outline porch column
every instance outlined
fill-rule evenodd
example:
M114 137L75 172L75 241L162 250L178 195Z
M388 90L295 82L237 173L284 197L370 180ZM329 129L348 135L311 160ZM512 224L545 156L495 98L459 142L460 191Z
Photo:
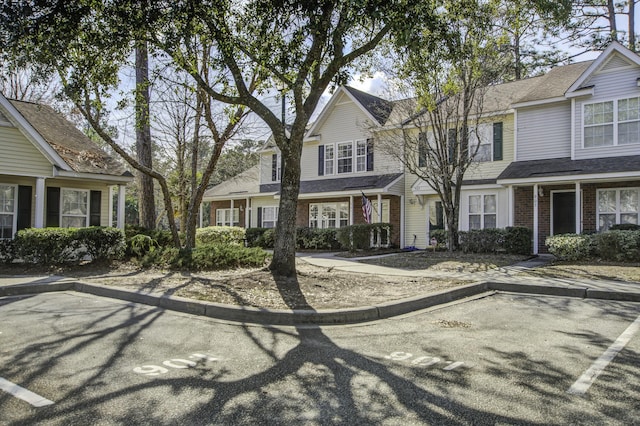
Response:
M538 184L534 184L533 189L533 254L538 255L538 244L539 238L538 231L539 233L538 214L538 188L539 190Z
M349 225L353 225L354 223L354 199L353 195L350 195L349 198L349 206L350 210L349 215Z
M45 178L39 177L41 178L36 178L35 197L35 213L34 228L43 228L45 224L44 222L45 208Z
M405 196L401 194L400 199L400 230L399 228L400 236L400 248L404 248L405 246Z
M507 195L508 201L507 199L508 209L508 226L514 226L514 218L515 214L514 209L514 189L513 185L509 185L507 191Z
M111 227L113 226L113 210L114 204L113 200L114 192L114 186L109 184L108 189L108 226Z
M582 230L581 217L581 204L582 206L581 197L581 186L580 182L576 182L575 185L575 233L580 234Z
M117 228L124 230L125 226L125 189L126 189L125 185L118 185L118 191L117 214Z
M250 228L250 211L251 213L250 204L250 198L247 197L245 200L245 228Z
M228 226L234 226L234 201L232 198L230 201L230 225Z
M377 197L378 209L378 223L381 223L382 221L382 195L380 194L379 193Z

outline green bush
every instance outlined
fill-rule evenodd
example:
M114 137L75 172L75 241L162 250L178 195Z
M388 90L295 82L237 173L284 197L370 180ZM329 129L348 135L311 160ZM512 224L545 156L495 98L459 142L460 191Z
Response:
M246 236L247 246L252 247L259 247L265 249L270 249L274 247L275 229L273 228L247 228L245 234Z
M335 249L339 249L341 246L336 237L336 229L328 229L304 227L301 227L296 229L296 247L299 249L323 249L328 250Z
M375 223L371 224L360 224L339 228L336 234L336 239L344 250L354 251L359 250L366 250L371 248L371 231L376 232L386 241L390 238L390 234L392 227L392 225L388 223Z
M495 253L503 249L506 232L504 229L477 229L466 232L462 231L459 232L459 248L465 253Z
M545 243L549 250L549 252L560 259L573 261L586 259L592 256L594 249L594 238L592 235L578 234L565 234L561 235L548 236Z
M0 239L0 262L9 264L13 262L16 258L16 248L14 240L10 239Z
M533 234L532 230L526 227L507 227L504 239L504 248L508 254L530 255L532 251L532 238Z
M595 235L595 240L596 250L598 254L602 259L622 262L627 261L632 261L636 262L640 260L640 231L620 230L612 230Z
M217 244L240 244L244 245L245 233L245 229L240 227L222 226L210 226L203 228L198 228L196 231L196 245Z
M243 267L263 267L268 257L268 253L260 248L247 248L241 245L219 244L207 244L198 246L191 250L172 247L149 253L141 259L142 266L149 266L153 265L172 269L187 270L220 270Z
M640 225L627 223L623 223L625 224L616 224L611 226L610 229L611 230L633 231L640 230Z
M153 253L157 251L162 249L158 242L150 236L142 234L137 234L128 239L126 244L127 246L127 254L137 257L142 257L148 254Z
M40 263L46 265L53 265L71 262L79 259L85 254L80 250L81 244L77 237L77 228L29 228L18 231L15 240L17 256L27 263Z
M125 227L126 249L126 255L136 255L131 249L131 239L138 235L148 236L150 239L154 241L153 245L162 248L175 246L171 232L167 230L158 230L154 229L150 230L142 227L128 225ZM139 239L143 239L140 236Z
M106 227L90 227L86 228L77 228L76 235L81 244L91 257L93 261L109 261L120 258L124 255L126 246L124 234L122 230L116 228Z

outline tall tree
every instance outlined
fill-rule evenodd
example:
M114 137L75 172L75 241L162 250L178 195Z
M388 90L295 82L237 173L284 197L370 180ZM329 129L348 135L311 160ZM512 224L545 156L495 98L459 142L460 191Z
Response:
M136 149L137 161L146 168L153 169L152 143L150 117L150 90L148 53L147 42L143 40L136 42L135 51L135 63L136 85L135 91L136 129ZM156 225L156 218L153 176L143 173L138 173L138 181L139 189L138 193L139 219L140 225L148 229L154 229Z
M300 180L300 162L303 138L310 118L325 90L332 84L346 83L350 67L357 60L370 52L387 36L394 34L405 39L412 35L413 25L432 26L431 14L436 5L426 1L365 1L355 2L344 0L312 2L302 1L274 2L264 0L240 1L198 1L194 0L158 5L156 27L151 42L165 51L192 76L213 99L231 104L246 105L268 125L282 154L284 169L281 180L280 205L274 253L270 267L274 274L285 276L295 276L295 238L297 205ZM260 97L249 90L247 71L260 70L262 88L267 85L280 87L291 101L294 117L288 128ZM198 32L214 42L216 55L211 57L210 66L218 72L217 87L209 84L202 78L188 51L189 41L185 35Z

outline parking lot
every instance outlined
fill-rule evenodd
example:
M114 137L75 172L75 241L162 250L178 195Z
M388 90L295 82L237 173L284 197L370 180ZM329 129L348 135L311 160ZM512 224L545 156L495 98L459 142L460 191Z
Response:
M120 301L70 292L0 299L0 424L254 424L258 423L353 424L576 424L633 424L640 416L640 357L640 304L502 293L489 295L395 318L357 326L311 327L263 327L228 323Z

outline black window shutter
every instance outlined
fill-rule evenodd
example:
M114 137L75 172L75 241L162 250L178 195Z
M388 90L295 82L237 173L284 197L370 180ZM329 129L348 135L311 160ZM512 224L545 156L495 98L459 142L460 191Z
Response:
M278 165L277 158L277 154L272 154L272 181L277 181L277 171Z
M32 186L24 186L20 185L18 188L18 202L17 231L31 227L31 220L32 198Z
M324 145L320 145L318 148L318 175L323 177L324 173Z
M258 207L257 212L257 227L262 227L262 207Z
M493 160L495 161L503 159L503 122L497 122L493 124Z
M60 187L47 187L46 194L46 227L59 227L60 221Z
M101 191L90 191L90 206L89 226L100 226L101 210Z
M366 146L366 170L369 171L373 171L374 169L374 146L373 139L369 138L371 139L367 139Z

